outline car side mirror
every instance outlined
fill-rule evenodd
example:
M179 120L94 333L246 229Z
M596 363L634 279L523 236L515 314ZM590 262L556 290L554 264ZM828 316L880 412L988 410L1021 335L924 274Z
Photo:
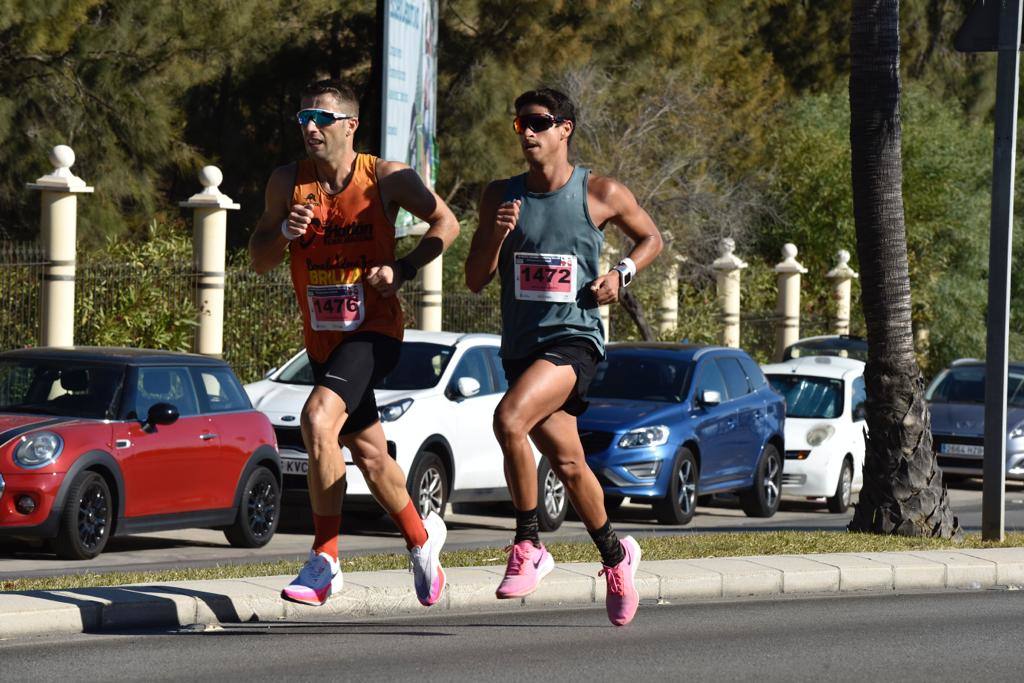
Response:
M700 393L699 401L702 406L708 407L712 407L720 404L722 401L720 392L712 390L705 390Z
M153 405L149 408L144 427L150 427L156 425L170 425L179 419L179 410L173 405L165 402L161 402Z
M478 395L481 389L479 381L471 377L462 377L457 381L456 388L457 394L463 398L469 398Z
M852 420L855 422L866 420L866 403L861 403L854 407L852 414Z
M264 373L263 378L266 379L270 378L270 377L277 369L275 366Z

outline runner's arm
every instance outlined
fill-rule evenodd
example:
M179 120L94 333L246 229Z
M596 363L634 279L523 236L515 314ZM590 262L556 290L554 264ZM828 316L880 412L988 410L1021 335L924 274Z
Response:
M403 257L404 261L419 269L442 254L458 236L460 228L454 213L436 193L425 185L418 173L410 167L398 162L380 161L377 172L385 208L394 203L428 224L428 228L415 248Z
M638 272L648 266L660 253L663 247L663 242L660 232L649 214L640 206L632 192L623 184L611 178L605 177L596 177L592 179L591 190L596 199L603 205L602 215L607 216L605 220L614 224L635 243L628 256L635 264Z
M249 249L252 265L255 271L260 274L267 272L277 266L284 258L289 241L282 235L281 222L290 216L289 204L294 176L294 164L276 168L268 180L265 191L265 208L254 229L249 241Z
M661 234L648 213L641 207L630 190L618 181L607 177L591 176L588 192L592 215L599 220L602 226L609 222L614 224L635 243L628 256L634 263L638 273L652 262L663 249ZM620 274L614 270L600 276L591 283L590 288L599 306L609 304L619 300Z
M478 226L473 236L465 266L465 275L467 287L474 293L479 293L492 280L497 269L500 248L509 231L506 227L499 227L497 223L498 214L505 188L505 181L493 181L484 190L480 200ZM515 212L518 216L518 206Z

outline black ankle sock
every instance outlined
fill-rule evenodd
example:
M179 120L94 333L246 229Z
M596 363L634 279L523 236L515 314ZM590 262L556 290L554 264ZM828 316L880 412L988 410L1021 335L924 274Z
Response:
M613 567L620 563L625 557L624 552L617 536L611 526L609 521L600 528L589 532L597 547L602 557L602 564L608 567Z
M539 532L539 524L537 508L525 511L515 510L516 522L516 530L514 542L517 544L525 540L531 541L535 547L540 547Z

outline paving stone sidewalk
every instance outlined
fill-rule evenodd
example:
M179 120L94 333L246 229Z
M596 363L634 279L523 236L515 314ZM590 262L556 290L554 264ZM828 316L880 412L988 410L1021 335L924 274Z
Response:
M393 570L345 574L345 589L322 607L303 606L281 600L280 591L293 577L284 576L49 591L0 593L0 638L63 633L99 633L141 628L175 628L188 625L315 620L328 615L356 617L427 614L415 598L410 572ZM642 609L659 602L682 603L690 601L809 594L1024 587L1024 547L944 551L787 555L642 562L637 577ZM446 569L449 584L441 601L431 611L479 611L516 610L526 607L575 608L604 603L606 581L596 575L601 566L595 563L559 563L534 594L520 600L497 601L493 595L504 568L499 566Z

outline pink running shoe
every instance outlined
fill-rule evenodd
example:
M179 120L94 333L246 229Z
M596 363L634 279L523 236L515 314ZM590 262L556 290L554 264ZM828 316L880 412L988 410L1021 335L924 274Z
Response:
M496 592L496 598L501 599L518 598L526 596L535 591L542 579L554 569L554 559L542 544L537 548L531 541L528 540L506 547L505 551L510 553L505 574Z
M446 526L440 516L432 510L424 520L424 526L428 535L427 542L422 546L413 547L410 551L410 559L414 576L414 585L418 600L424 606L431 606L438 602L446 584L446 577L439 560L439 556L446 539Z
M294 581L282 590L282 598L298 603L316 606L322 606L330 596L340 591L343 585L343 578L338 561L326 553L316 554L311 550L307 561Z
M620 563L613 567L604 567L600 570L599 575L604 575L607 581L606 602L606 608L609 619L614 625L623 626L629 623L633 620L639 604L639 594L635 586L635 577L641 557L641 549L639 545L630 535L620 540L625 556Z

